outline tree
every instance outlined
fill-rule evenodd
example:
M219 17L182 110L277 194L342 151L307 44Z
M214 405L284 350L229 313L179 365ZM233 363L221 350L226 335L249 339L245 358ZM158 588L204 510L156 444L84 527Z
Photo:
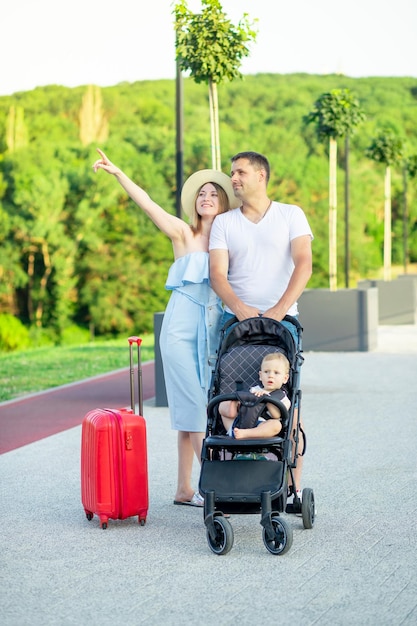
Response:
M4 312L14 314L17 312L16 299L15 297L16 289L23 287L27 282L27 277L20 265L20 252L18 248L11 239L11 222L10 217L6 211L0 206L0 314Z
M70 302L72 286L69 282L74 251L74 245L65 233L65 202L68 191L68 182L63 173L63 168L58 159L52 159L55 153L48 147L36 145L9 157L7 165L10 169L9 188L6 205L10 223L9 238L13 238L15 246L20 250L21 264L26 274L24 285L18 296L24 303L25 317L39 328L51 325L53 320L59 332L73 313ZM52 283L60 285L59 296L52 304L50 296ZM58 299L61 313L57 318ZM69 304L63 316L65 302Z
M112 177L94 175L90 166L91 173L85 172L85 193L74 208L72 228L79 245L76 259L75 272L77 276L78 308L76 319L78 323L87 324L98 334L136 333L152 332L154 311L164 310L170 293L164 288L167 269L172 261L172 247L169 238L156 228L148 216L133 203L119 185L115 185ZM153 198L162 206L170 207L172 200L165 194L163 177L154 158L153 150L143 150L139 154L135 147L119 141L110 151L127 174L133 177L133 172L143 188L151 190Z
M10 106L9 113L7 118L6 135L6 144L9 152L13 152L28 145L28 133L26 124L24 118L24 109L20 106Z
M372 161L385 164L385 190L384 213L384 280L388 281L391 280L391 261L392 239L391 194L391 167L400 163L404 154L404 145L402 140L390 127L379 131L378 135L374 139L366 150L366 154Z
M242 77L239 68L242 58L249 55L248 43L256 40L256 33L245 12L237 26L233 26L223 11L219 0L202 0L203 10L198 14L191 13L187 6L186 0L181 0L174 7L176 38L176 58L182 71L190 71L196 83L207 82L209 89L209 97L212 155L212 168L221 170L217 85L224 81Z
M352 135L357 125L366 118L361 108L359 102L349 89L335 89L327 93L322 94L315 103L313 109L305 118L306 124L315 123L317 136L320 141L329 140L329 281L331 290L337 290L337 138ZM348 172L348 159L349 151L347 142L345 156L346 175ZM346 218L345 231L347 236L348 230L347 215L348 211L346 209ZM346 203L348 207L348 196L345 192ZM348 247L346 244L346 254ZM346 186L348 182L346 177Z
M412 179L417 177L417 154L413 154L403 159L402 167L403 181L403 259L404 273L407 273L407 269L409 262L408 230L408 178Z
M108 139L108 123L103 111L101 90L99 86L88 85L82 100L82 104L79 115L80 135L80 140L82 145L86 146L94 142L103 143Z

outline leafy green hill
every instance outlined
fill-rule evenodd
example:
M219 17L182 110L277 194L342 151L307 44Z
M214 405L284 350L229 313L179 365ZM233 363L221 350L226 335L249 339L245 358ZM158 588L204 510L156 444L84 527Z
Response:
M72 89L54 85L0 98L0 312L13 313L27 324L56 329L57 337L70 322L92 327L97 334L115 334L139 328L143 333L152 330L153 312L163 310L169 295L163 287L172 256L171 244L121 191L114 179L101 173L94 175L91 166L96 157L95 149L98 145L160 204L175 213L175 81L161 80L126 83L104 88L82 86ZM273 170L268 192L272 198L304 207L314 231L314 274L309 287L328 287L328 147L319 143L312 127L305 126L304 120L321 94L336 88L348 88L356 95L367 117L351 140L350 171L350 212L351 286L361 277L378 275L383 261L384 168L365 157L365 151L380 128L390 127L405 143L409 155L417 154L417 78L352 78L336 75L321 76L304 74L283 75L259 74L219 86L220 132L223 170L229 171L231 155L242 150L256 150L268 156ZM207 87L184 78L184 176L211 165L210 128ZM392 171L393 245L393 264L403 264L403 236L405 223L411 263L417 261L417 230L416 179L408 179L406 222L403 218L404 197L403 174L400 167ZM339 284L343 287L344 237L344 179L343 166L344 142L339 144L338 199L338 250Z

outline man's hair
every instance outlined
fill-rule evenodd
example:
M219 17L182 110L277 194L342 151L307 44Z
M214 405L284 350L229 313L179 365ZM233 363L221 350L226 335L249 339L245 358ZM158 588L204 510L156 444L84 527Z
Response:
M261 366L261 370L264 363L270 361L274 360L278 360L282 362L285 367L285 373L289 373L290 368L290 364L288 359L287 358L283 353L279 352L275 352L273 353L269 353L264 356L262 360Z
M266 173L266 183L268 183L270 176L270 166L267 158L263 155L259 153L252 151L245 151L237 154L232 157L231 160L232 163L239 159L247 159L250 163L255 169L264 169Z

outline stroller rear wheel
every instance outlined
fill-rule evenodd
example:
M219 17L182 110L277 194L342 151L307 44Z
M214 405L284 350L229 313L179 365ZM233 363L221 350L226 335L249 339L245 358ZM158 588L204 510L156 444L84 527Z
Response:
M291 526L287 522L277 515L272 515L271 522L274 532L274 538L268 538L266 527L263 530L263 538L264 544L268 551L275 555L283 555L290 549L293 541L293 534Z
M215 554L220 555L227 554L232 548L234 540L234 535L232 525L222 516L216 515L213 520L214 530L214 535L213 537L208 528L206 534L209 547Z
M304 488L302 492L302 502L301 511L303 523L305 529L310 529L314 526L315 512L315 508L314 493L312 489L308 488Z

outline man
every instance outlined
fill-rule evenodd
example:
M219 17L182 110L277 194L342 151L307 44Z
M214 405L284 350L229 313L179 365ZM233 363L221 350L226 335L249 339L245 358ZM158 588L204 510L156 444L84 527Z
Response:
M287 315L298 316L297 300L305 288L312 272L312 254L311 243L313 236L305 214L300 207L273 201L268 197L267 186L270 175L270 166L265 156L255 152L241 152L232 157L231 178L234 194L241 202L241 207L215 217L210 236L210 277L211 285L225 305L224 323L234 315L239 321L261 315L281 321ZM295 485L299 486L302 469L300 456L294 474ZM294 325L284 322L294 334Z

